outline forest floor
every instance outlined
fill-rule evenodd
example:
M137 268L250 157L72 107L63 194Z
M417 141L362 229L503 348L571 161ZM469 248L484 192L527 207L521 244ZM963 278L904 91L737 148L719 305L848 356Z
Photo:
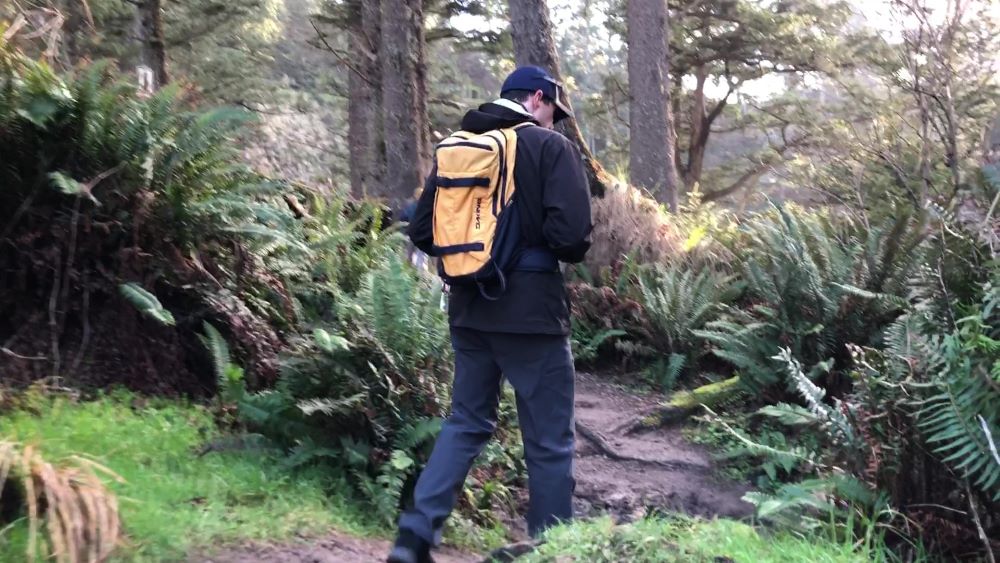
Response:
M607 515L620 522L634 521L651 512L680 512L691 516L741 518L752 515L752 507L741 500L748 487L718 477L708 451L687 441L676 426L629 434L628 423L639 414L655 408L664 397L651 394L640 395L593 375L578 374L575 394L577 432L575 513L580 517ZM337 532L325 536L288 543L248 543L224 546L193 558L203 563L234 563L238 561L285 562L383 562L391 545L387 540L351 537ZM443 547L435 551L434 560L445 563L482 561L483 556ZM526 539L522 523L511 532L515 538Z

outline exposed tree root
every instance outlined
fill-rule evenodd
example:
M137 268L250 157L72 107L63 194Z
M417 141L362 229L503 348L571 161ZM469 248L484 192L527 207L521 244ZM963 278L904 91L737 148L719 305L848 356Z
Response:
M589 441L602 454L611 459L618 461L628 461L651 465L670 470L683 470L700 471L705 468L696 464L678 461L672 461L654 460L639 458L622 454L613 449L602 435L579 422L576 422L576 427L577 433L581 435Z

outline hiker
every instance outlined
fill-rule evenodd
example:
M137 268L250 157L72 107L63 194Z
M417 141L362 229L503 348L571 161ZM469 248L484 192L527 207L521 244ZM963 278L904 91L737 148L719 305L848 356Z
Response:
M559 262L581 263L590 245L591 217L589 190L579 151L565 136L551 130L555 123L572 115L559 99L560 84L541 68L526 65L513 71L502 85L501 98L466 113L459 132L439 143L435 161L407 233L417 247L440 260L439 270L451 286L448 311L455 362L451 415L445 421L430 458L416 485L412 502L399 519L399 534L388 561L394 563L430 562L430 548L440 542L444 522L452 510L472 464L493 434L503 378L514 387L529 480L528 530L535 538L548 527L572 517L574 434L574 367L570 344L570 315L568 298ZM435 215L435 209L453 209L476 196L471 190L490 190L494 180L464 176L450 167L478 156L471 152L458 159L453 151L477 151L486 160L515 145L500 161L513 164L512 185L498 188L492 200L475 199L474 208ZM482 241L453 241L446 246L438 238L472 230L470 221L496 229L496 236L485 239L488 250ZM480 273L462 275L468 270L489 266L490 251L495 264L511 259L506 272L498 266L487 283ZM519 228L504 229L504 215L515 211ZM506 178L506 167L489 178ZM507 241L515 236L516 248ZM450 197L454 203L441 206Z

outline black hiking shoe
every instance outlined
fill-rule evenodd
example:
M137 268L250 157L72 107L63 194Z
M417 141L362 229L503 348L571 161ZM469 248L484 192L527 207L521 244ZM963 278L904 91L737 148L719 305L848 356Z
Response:
M430 555L430 543L421 538L409 530L403 529L400 531L393 548L387 560L387 563L434 563Z

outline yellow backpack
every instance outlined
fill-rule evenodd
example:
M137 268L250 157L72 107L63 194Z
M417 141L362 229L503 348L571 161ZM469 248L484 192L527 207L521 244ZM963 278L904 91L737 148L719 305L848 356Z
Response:
M435 253L439 258L439 275L450 284L476 283L482 288L488 283L499 281L501 292L506 288L505 273L515 267L520 268L525 248L520 248L520 223L513 201L515 194L514 170L517 142L516 130L533 124L526 123L510 128L490 131L479 134L462 131L455 132L440 143L436 150L436 192L433 213L433 241ZM542 264L524 269L557 270L558 264L553 257Z

